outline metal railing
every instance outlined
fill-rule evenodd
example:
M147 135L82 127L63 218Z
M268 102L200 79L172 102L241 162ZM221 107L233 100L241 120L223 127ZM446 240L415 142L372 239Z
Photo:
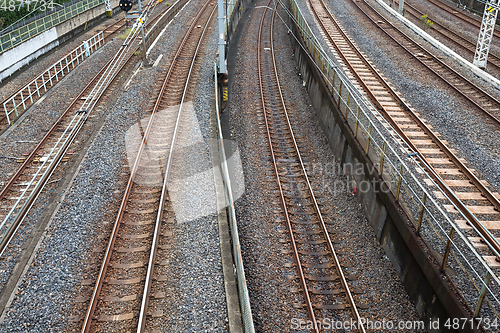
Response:
M496 266L496 256L484 256L480 254L462 228L457 224L468 219L449 201L444 203L438 200L433 192L441 191L440 197L447 197L436 184L426 185L424 179L433 179L421 166L427 164L392 130L390 125L381 117L377 117L378 112L370 103L353 85L347 77L325 53L303 16L295 0L290 0L292 13L288 13L294 21L305 42L304 46L326 83L336 104L354 135L373 163L374 170L381 176L388 188L405 212L443 272L455 286L476 318L482 318L484 328L496 320L500 326L500 280L497 274L489 265ZM359 191L363 191L363 184L358 184Z
M3 109L6 115L8 123L11 124L11 118L17 118L20 112L25 110L38 98L42 95L56 83L88 57L97 50L104 44L104 37L103 32L99 32L76 48L70 53L53 64L45 71L22 88L2 102ZM10 116L14 113L14 117Z
M217 65L215 65L214 75L215 77L215 108L217 124L216 130L217 142L219 154L220 166L225 197L232 243L234 261L238 287L238 291L244 331L246 333L251 333L255 332L249 296L246 281L239 239L237 223L237 219L235 211L231 184L225 151L224 140L220 120L218 89L217 70Z
M98 6L104 4L104 0L83 0L44 16L29 23L21 26L10 32L0 35L0 53L2 53L9 49L14 47L35 36L73 17L90 9Z

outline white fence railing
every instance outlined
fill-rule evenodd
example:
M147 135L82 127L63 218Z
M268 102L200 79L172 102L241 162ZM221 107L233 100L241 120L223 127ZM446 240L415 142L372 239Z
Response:
M19 116L20 112L24 111L48 90L89 56L101 47L104 43L104 36L102 31L84 42L67 55L53 64L46 70L22 88L2 102L3 109L7 118L8 123L11 124L11 121Z

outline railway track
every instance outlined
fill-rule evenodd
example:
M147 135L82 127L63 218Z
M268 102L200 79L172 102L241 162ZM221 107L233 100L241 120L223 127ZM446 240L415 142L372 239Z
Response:
M172 157L181 126L181 112L188 96L198 52L204 40L205 32L209 26L216 8L214 0L206 2L191 24L174 57L155 100L150 119L144 131L123 197L93 290L85 317L84 316L81 332L97 331L108 332L121 330L125 331L150 332L158 325L163 313L159 306L166 293L168 281L162 277L162 271L166 270L166 260L175 216L169 199L168 186Z
M479 33L479 31L481 27L481 18L478 17L477 20L474 16L470 16L460 11L455 9L444 3L438 0L429 0L430 3L451 15L461 20L461 21L473 26L477 28ZM496 39L500 37L500 32L496 31L495 29L493 33L495 38Z
M459 227L465 230L475 229L478 233L469 237L470 242L481 251L486 262L493 268L500 268L498 257L500 253L499 233L500 227L500 206L499 195L490 191L483 181L478 178L473 171L466 167L466 162L456 156L448 146L446 141L440 139L438 134L433 131L398 95L355 46L326 7L322 1L309 0L309 4L331 46L335 48L346 68L346 72L350 72L354 76L356 81L355 85L367 95L390 125L412 149L408 154L416 153L422 157L423 166L442 190L469 220L461 220L457 211L451 205L445 207L449 214L455 217L455 221ZM444 200L444 196L435 191L437 197ZM427 179L429 186L433 186L431 179Z
M456 48L463 51L468 54L470 61L472 61L474 57L476 46L476 41L472 41L459 35L458 33L445 27L435 20L433 16L429 15L428 17L433 23L431 29L441 37L441 41L447 40ZM421 17L425 14L407 2L404 2L406 12L414 18L414 23L420 24ZM496 73L500 73L500 57L490 50L488 57L488 68L493 68Z
M129 46L120 48L116 55L111 59L72 102L69 106L61 115L32 151L26 157L17 171L9 180L0 192L0 255L2 255L51 176L61 162L68 158L66 153L88 117L94 108L99 108L99 103L103 97L111 97L112 90L116 88L116 78L120 72L131 70L135 64L133 60L134 52L140 46L136 34L124 42ZM165 12L163 11L150 22L151 25Z
M274 55L273 27L276 10L271 11L268 9L272 2L268 2L261 19L257 44L258 70L262 113L279 194L280 207L282 211L289 237L287 241L290 245L293 261L291 265L297 267L297 276L301 289L292 291L301 298L293 306L306 310L312 323L316 323L316 318L340 318L347 321L350 317L359 324L361 319L358 309L362 305L357 303L353 292L349 286L348 279L356 279L344 273L342 265L336 252L321 210L310 182L289 118L287 108L284 101ZM366 332L362 324L358 327L360 332ZM317 327L312 331L319 332Z
M107 27L103 30L104 36L106 42L110 41L113 37L127 25L127 22L125 16L118 21L111 25Z
M484 115L493 121L496 125L500 125L500 102L494 97L463 76L420 45L386 19L374 8L368 2L364 1L351 1L371 22L388 36L392 40L410 55L433 73L446 84L471 103Z
M49 90L74 69L83 61L86 50L84 46L80 45L46 69L37 74L33 80L4 99L0 104L2 110L0 116L0 133L6 129L27 109L35 103ZM90 52L94 52L108 41L126 25L126 20L123 18L109 26L86 41ZM98 37L100 41L93 43Z

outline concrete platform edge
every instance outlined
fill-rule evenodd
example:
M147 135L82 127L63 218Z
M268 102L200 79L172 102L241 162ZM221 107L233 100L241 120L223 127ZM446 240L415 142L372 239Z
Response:
M450 49L428 34L390 7L382 0L374 0L379 4L388 12L393 16L404 24L414 32L438 49L446 54L450 57L482 79L494 86L495 88L500 89L500 80L499 80L475 66L470 62L465 59Z
M211 155L216 193L218 223L219 227L219 238L225 290L229 332L234 333L238 333L243 332L242 317L240 309L240 304L236 278L234 271L234 260L232 254L231 238L227 216L227 211L221 172L220 167L220 161L217 140L211 138ZM212 92L212 100L210 112L210 121L212 130L215 131L216 124L215 105L215 94Z

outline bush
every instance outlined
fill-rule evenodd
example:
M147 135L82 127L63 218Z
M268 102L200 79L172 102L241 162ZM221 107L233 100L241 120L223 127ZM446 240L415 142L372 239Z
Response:
M45 3L46 3L45 8L42 7L42 3L35 0L31 4L27 4L25 0L23 7L20 0L0 0L0 30L14 23L23 17L28 18L44 12L50 10L47 5L51 4L55 8L60 7L57 5L61 5L71 0L46 0Z

